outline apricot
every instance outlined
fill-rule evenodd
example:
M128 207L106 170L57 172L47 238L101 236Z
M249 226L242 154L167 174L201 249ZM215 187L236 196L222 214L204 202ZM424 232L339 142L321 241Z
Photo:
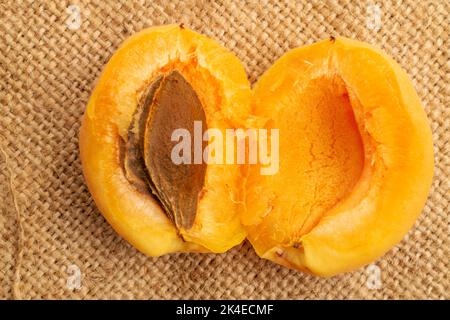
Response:
M177 24L146 29L125 41L106 65L88 103L80 131L80 153L85 179L94 200L103 215L116 231L143 253L154 256L175 252L224 252L248 238L259 256L288 267L323 276L349 271L375 260L400 241L413 224L424 205L433 176L433 151L431 133L424 110L410 80L398 64L374 47L344 38L330 39L292 50L279 59L259 80L252 91L240 61L229 51L210 39ZM265 141L271 146L263 148L277 160L268 168L265 162L251 163L255 144L246 144L243 150L226 140L225 146L208 149L211 142L228 135L230 129L257 132L276 132L258 141L256 151L260 153ZM194 136L201 139L199 143L188 141L188 148L180 148L176 140ZM226 162L202 162L203 157L218 158L227 150ZM232 135L232 141L249 142L250 136L239 137Z
M195 134L193 124L196 120L205 128L211 127L217 130L242 126L243 121L248 117L251 92L245 72L239 60L230 52L212 40L179 25L168 25L144 30L124 42L106 65L89 101L82 123L80 134L80 152L84 175L89 189L96 204L106 219L121 236L147 255L156 256L172 252L223 252L240 243L247 236L241 224L239 214L242 171L239 165L192 163L175 164L171 160L171 149L176 142L172 141L172 132L178 128L184 128L190 134Z
M245 209L242 215L242 221L248 233L248 238L259 256L285 266L323 276L328 276L354 269L375 260L400 241L413 224L424 205L433 175L433 150L431 133L424 110L410 80L398 64L379 50L364 43L343 38L338 38L291 50L279 59L259 80L254 88L251 104L253 118L259 118L263 128L280 128L279 171L277 175L265 176L259 174L259 165L249 166L246 182Z

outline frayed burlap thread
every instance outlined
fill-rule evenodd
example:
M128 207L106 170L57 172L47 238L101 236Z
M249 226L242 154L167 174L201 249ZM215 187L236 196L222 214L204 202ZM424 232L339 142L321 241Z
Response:
M0 159L0 298L136 298L140 299L173 298L197 299L204 298L270 298L379 299L450 298L449 182L450 160L449 132L450 128L449 93L449 1L439 1L266 1L17 1L7 0L0 3L0 135L2 151ZM418 221L402 242L368 268L326 279L319 278L290 270L258 258L247 242L225 254L175 254L157 258L145 257L120 238L103 218L93 203L83 179L78 148L78 134L81 118L95 82L105 64L123 40L143 28L168 23L182 23L221 42L241 59L252 83L289 49L332 36L340 35L374 43L395 58L408 72L423 102L431 123L435 147L435 176L429 199ZM375 286L371 281L373 270L380 270L380 282ZM79 270L80 287L71 285Z

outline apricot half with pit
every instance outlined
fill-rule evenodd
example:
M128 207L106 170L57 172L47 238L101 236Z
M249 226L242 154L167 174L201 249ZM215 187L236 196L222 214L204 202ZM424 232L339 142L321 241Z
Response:
M267 176L260 175L258 165L250 166L246 183L246 209L242 219L248 233L248 237L259 256L289 267L325 276L351 270L373 261L399 242L412 225L424 206L433 175L433 158L432 137L425 113L410 80L398 64L378 50L366 44L343 38L336 38L292 50L280 58L259 80L254 89L251 104L253 116L260 118L266 128L279 128L279 174Z
M251 91L245 72L239 60L230 52L212 40L179 25L170 25L147 29L131 37L120 47L107 64L91 97L84 116L80 134L81 160L86 181L95 202L102 213L116 231L137 248L148 255L155 256L178 251L223 252L240 243L247 236L240 222L239 210L241 193L242 171L239 165L215 163L209 164L197 160L193 150L183 156L193 160L180 163L172 161L171 153L178 141L173 141L173 133L178 129L182 129L181 135L200 135L201 140L205 130L210 127L221 132L228 128L239 127L248 116ZM207 140L202 140L199 146L201 155ZM200 131L196 132L195 123L199 124Z

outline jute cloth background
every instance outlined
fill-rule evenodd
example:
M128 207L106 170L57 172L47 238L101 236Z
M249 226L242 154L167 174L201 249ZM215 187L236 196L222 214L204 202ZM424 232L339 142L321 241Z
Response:
M0 5L0 99L1 103L0 132L0 298L330 298L450 298L449 183L450 150L449 141L449 1L362 2L358 1L189 1L185 2L171 1L2 1ZM433 130L436 165L434 182L428 202L415 226L400 244L369 268L327 279L323 279L295 272L258 258L247 242L225 254L175 254L158 258L147 258L128 244L115 233L96 208L85 185L79 160L78 137L80 121L95 80L112 54L124 39L145 27L168 23L182 23L221 42L241 58L252 84L279 57L289 49L335 35L351 37L378 45L395 58L407 70L425 106ZM81 288L75 289L69 284L78 267L81 274ZM380 270L381 283L371 282ZM76 12L78 7L81 20L77 29Z

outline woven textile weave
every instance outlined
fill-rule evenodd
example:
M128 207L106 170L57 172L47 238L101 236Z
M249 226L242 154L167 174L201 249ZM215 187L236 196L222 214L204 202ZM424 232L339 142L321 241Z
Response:
M215 298L288 298L364 299L383 298L450 298L450 262L449 173L450 169L449 48L449 1L234 1L15 1L5 0L0 5L0 298L141 298L145 299L168 298L202 299ZM418 221L402 242L370 267L335 277L324 279L289 270L259 258L247 242L224 254L176 254L150 259L129 245L115 233L96 208L84 183L79 156L78 135L81 118L97 77L108 60L124 39L143 28L167 23L182 23L217 40L241 58L252 83L289 49L332 36L345 36L375 44L395 58L411 77L430 119L434 139L436 164L434 181L428 201ZM75 269L81 271L81 288L75 289L67 284ZM380 271L381 281L378 286L369 285L375 269Z

